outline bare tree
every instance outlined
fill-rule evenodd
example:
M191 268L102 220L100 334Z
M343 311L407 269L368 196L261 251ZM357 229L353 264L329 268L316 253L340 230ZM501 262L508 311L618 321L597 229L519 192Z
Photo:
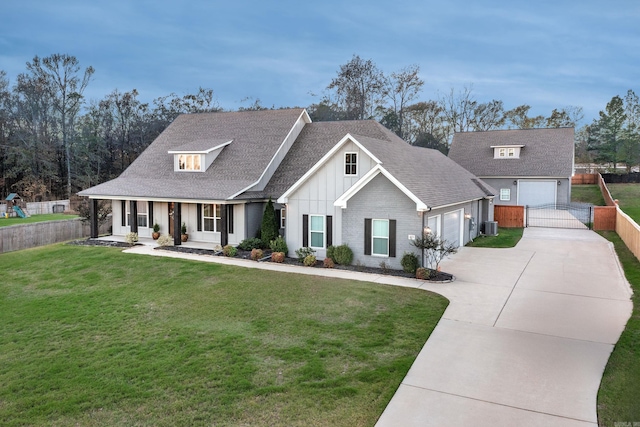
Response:
M349 119L362 120L372 118L382 96L383 80L383 75L371 60L362 60L359 56L355 55L348 63L341 65L338 74L326 88L330 90L335 90L337 98L337 104L341 106L346 113Z
M424 82L419 76L419 65L411 65L391 74L384 78L383 94L391 103L391 108L395 116L397 123L397 133L399 137L404 138L406 133L405 128L405 115L408 104L416 98L422 89Z
M32 62L27 64L27 70L46 83L46 87L50 94L53 102L53 106L58 115L59 120L66 167L67 189L67 196L70 197L72 192L71 183L71 158L70 135L73 131L75 118L79 111L83 101L83 93L94 71L92 67L86 68L80 78L79 74L80 68L79 62L74 56L63 54L55 54L41 59L36 55Z

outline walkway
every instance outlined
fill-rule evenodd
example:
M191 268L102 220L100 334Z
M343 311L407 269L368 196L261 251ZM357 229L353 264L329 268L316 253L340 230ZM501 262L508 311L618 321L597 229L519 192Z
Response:
M443 270L454 274L458 280L449 284L436 284L410 279L330 269L314 269L285 265L155 250L148 246L136 246L126 252L184 258L264 269L352 279L431 290L447 297L451 302L376 426L496 426L507 425L530 426L597 426L596 398L601 376L610 354L631 313L630 289L622 273L611 245L597 234L587 230L528 228L516 249L462 248L459 253L443 263Z

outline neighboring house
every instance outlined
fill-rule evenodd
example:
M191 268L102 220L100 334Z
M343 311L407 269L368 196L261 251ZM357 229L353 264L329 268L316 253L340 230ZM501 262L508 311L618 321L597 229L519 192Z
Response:
M154 221L160 225L162 233L173 234L175 244L180 244L179 226L183 222L187 225L190 241L235 245L258 234L265 204L270 197L276 203L277 215L292 257L298 248L308 246L314 248L319 259L325 258L328 245L348 244L354 252L354 262L377 267L381 261L394 268L400 268L400 259L404 251L418 252L410 240L427 228L460 247L479 233L477 223L493 219L492 201L494 190L438 151L411 146L375 121L312 122L304 109L239 112L180 115L118 178L78 193L92 199L91 208L95 210L99 199L112 200L114 236L136 231L143 237L150 237Z
M569 204L571 199L571 177L574 171L574 128L551 128L547 129L526 129L455 133L449 153L449 157L498 191L496 195L495 203L501 205L527 205L532 206Z

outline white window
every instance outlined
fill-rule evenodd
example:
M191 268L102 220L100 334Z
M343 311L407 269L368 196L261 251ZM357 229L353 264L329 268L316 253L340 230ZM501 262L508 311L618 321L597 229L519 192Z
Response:
M510 189L508 188L501 188L500 191L500 200L503 201L509 201L510 199Z
M505 157L506 155L507 150L504 148L500 148L498 151L499 158L500 157Z
M311 248L324 248L324 244L325 240L324 236L325 232L324 225L325 223L324 216L314 215L310 215L309 238Z
M217 232L221 231L221 222L220 205L214 204L204 204L202 209L203 221L203 230L210 232Z
M515 148L508 148L507 151L507 156L510 157L514 157L515 155Z
M137 221L138 227L142 227L147 228L148 226L148 202L144 201L136 201L137 208ZM126 220L126 226L130 226L131 222L130 202L128 200L125 204Z
M280 213L280 228L285 228L286 220L286 210L285 208L281 208Z
M345 156L345 175L357 175L357 153L346 153Z
M499 158L506 158L519 159L520 151L523 146L513 146L495 147L494 145L494 158L498 159Z
M389 220L372 219L372 255L383 256L389 256Z
M196 155L188 154L180 154L176 156L177 164L175 170L180 171L201 171L201 155L197 154Z

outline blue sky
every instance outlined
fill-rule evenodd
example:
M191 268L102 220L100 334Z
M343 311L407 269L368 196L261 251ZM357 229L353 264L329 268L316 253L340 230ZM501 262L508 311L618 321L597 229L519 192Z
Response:
M471 86L477 101L503 100L506 108L529 103L534 114L548 115L552 109L570 105L584 107L586 123L590 122L614 95L624 95L629 88L640 94L640 2L635 0L581 1L544 0L476 1L387 1L369 0L305 2L291 1L117 0L3 0L0 30L0 70L6 71L12 84L33 57L64 53L76 56L83 67L91 65L97 70L85 94L91 99L100 100L113 90L127 91L136 88L144 102L175 92L179 95L195 92L200 86L213 89L219 105L227 110L249 105L257 98L267 107L307 106L317 101L340 67L355 55L371 60L387 74L410 64L419 64L425 84L420 100L435 99L451 90Z

